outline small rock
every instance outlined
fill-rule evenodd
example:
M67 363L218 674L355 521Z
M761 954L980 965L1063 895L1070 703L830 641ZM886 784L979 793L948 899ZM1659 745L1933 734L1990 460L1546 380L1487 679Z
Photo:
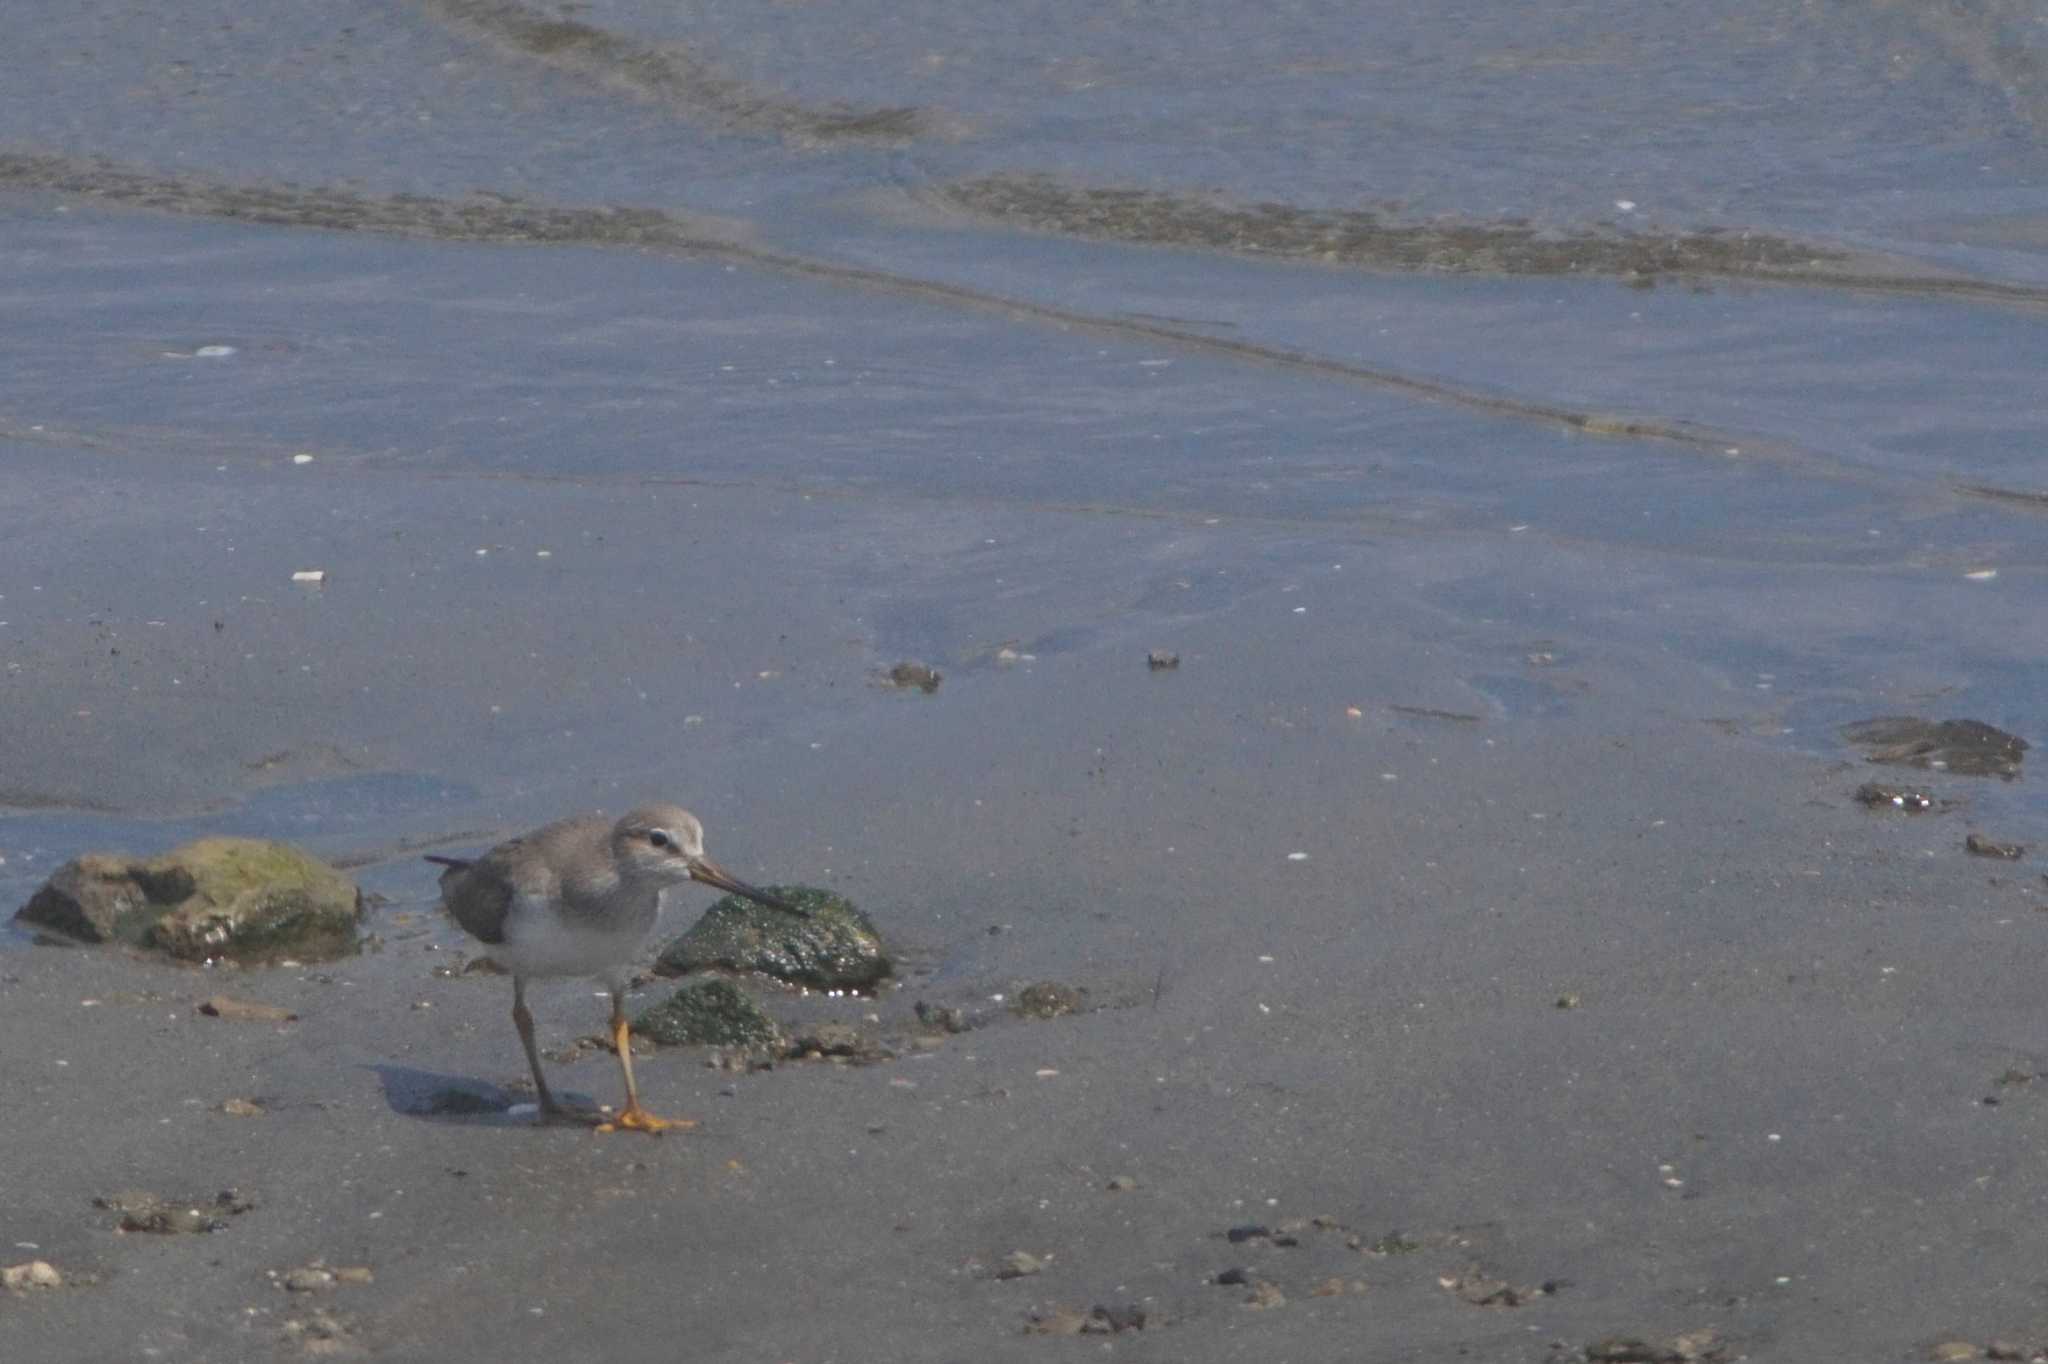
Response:
M333 1273L337 1283L354 1286L368 1284L374 1281L373 1271L367 1266L350 1266L334 1268Z
M253 1117L262 1116L266 1110L259 1101L242 1098L229 1098L221 1104L220 1111L227 1115L241 1117Z
M783 1053L793 1059L823 1059L850 1060L860 1064L869 1064L894 1058L894 1053L875 1039L853 1025L840 1022L821 1022L805 1029L790 1039Z
M1234 1266L1218 1272L1212 1281L1219 1286L1245 1286L1252 1282L1249 1271L1242 1266Z
M1025 987L1018 991L1012 1004L1013 1011L1022 1018L1049 1019L1076 1012L1082 1005L1085 992L1053 981L1043 981Z
M1858 787L1853 797L1859 802L1874 809L1890 808L1910 813L1926 813L1938 804L1932 794L1922 789L1896 786L1884 783L1868 782Z
M1324 1297L1343 1295L1347 1290L1346 1281L1340 1276L1331 1276L1314 1285L1311 1290L1311 1296Z
M916 689L928 694L935 693L944 678L939 671L919 661L907 660L894 665L883 675L889 685L902 689Z
M1259 1280L1254 1283L1251 1293L1246 1298L1246 1305L1255 1310L1267 1310L1285 1305L1287 1300L1282 1290L1270 1281Z
M1567 993L1559 996L1555 1001L1554 1007L1560 1010L1573 1010L1579 1008L1581 1004L1581 997L1575 993Z
M336 1278L333 1272L322 1266L308 1266L293 1269L282 1275L280 1282L288 1292L314 1292L325 1291L335 1286Z
M915 1015L922 1025L951 1034L963 1033L975 1026L965 1010L957 1007L935 1005L919 1000L914 1007Z
M1085 1333L1115 1333L1144 1330L1149 1320L1147 1310L1136 1304L1097 1305L1091 1311L1083 1328Z
M2014 843L2000 843L1973 832L1967 835L1964 846L1968 852L1976 855L2007 860L2017 860L2023 857L2026 851L2025 846Z
M1980 1351L1974 1343L1961 1340L1951 1340L1938 1343L1930 1348L1929 1358L1936 1361L1956 1361L1973 1360L1980 1357Z
M1147 657L1148 668L1153 671L1174 670L1180 666L1180 657L1177 653L1158 649L1150 650Z
M33 1260L0 1269L0 1286L10 1291L20 1292L61 1287L64 1281L62 1274L52 1265L42 1260Z
M1044 1262L1037 1257L1018 1249L1005 1256L999 1265L996 1274L998 1280L1009 1280L1039 1274L1044 1269Z
M1996 1338L1985 1345L1985 1359L2002 1361L2023 1361L2029 1357L2029 1351L2024 1345Z
M92 1199L95 1207L120 1213L117 1230L132 1233L167 1234L212 1233L228 1226L226 1219L250 1210L255 1205L231 1189L219 1193L209 1200L168 1200L144 1191L125 1191Z
M1106 1190L1114 1192L1127 1192L1138 1188L1138 1182L1134 1177L1126 1175L1120 1175L1111 1178L1105 1185Z
M296 1021L299 1015L282 1007L217 995L202 1002L196 1006L198 1013L231 1021L282 1023Z
M1061 1306L1033 1312L1027 1320L1026 1333L1053 1336L1078 1336L1086 1330L1090 1315L1077 1309Z
M1272 1234L1270 1228L1256 1224L1246 1224L1227 1229L1223 1235L1231 1244L1238 1244L1257 1239L1268 1239Z

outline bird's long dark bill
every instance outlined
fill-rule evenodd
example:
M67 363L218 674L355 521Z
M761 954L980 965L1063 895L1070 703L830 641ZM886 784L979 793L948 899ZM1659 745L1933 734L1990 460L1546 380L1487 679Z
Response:
M765 906L788 913L806 916L808 912L733 877L707 859L698 859L691 864L691 874L693 879L729 892L738 894Z

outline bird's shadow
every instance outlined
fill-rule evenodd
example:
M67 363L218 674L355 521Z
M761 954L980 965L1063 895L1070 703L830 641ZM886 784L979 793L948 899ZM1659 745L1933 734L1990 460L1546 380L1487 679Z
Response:
M536 1105L531 1095L511 1091L472 1077L433 1072L400 1065L374 1064L367 1067L377 1073L389 1109L403 1116L441 1124L504 1127L529 1127L536 1124ZM596 1108L587 1096L557 1090L560 1101L576 1108Z

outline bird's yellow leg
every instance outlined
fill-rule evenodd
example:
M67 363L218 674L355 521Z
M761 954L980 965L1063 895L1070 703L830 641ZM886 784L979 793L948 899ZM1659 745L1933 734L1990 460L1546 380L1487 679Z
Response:
M611 1035L623 1074L627 1096L627 1105L617 1116L594 1129L601 1134L623 1129L657 1134L669 1130L688 1130L698 1125L694 1120L661 1118L641 1107L632 1067L629 1026L620 996L614 992L612 998Z

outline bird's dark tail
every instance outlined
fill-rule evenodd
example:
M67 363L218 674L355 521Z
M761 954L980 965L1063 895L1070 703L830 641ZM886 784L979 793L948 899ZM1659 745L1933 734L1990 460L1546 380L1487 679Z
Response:
M473 859L463 859L431 854L426 854L424 860L457 870L463 870L473 865Z

